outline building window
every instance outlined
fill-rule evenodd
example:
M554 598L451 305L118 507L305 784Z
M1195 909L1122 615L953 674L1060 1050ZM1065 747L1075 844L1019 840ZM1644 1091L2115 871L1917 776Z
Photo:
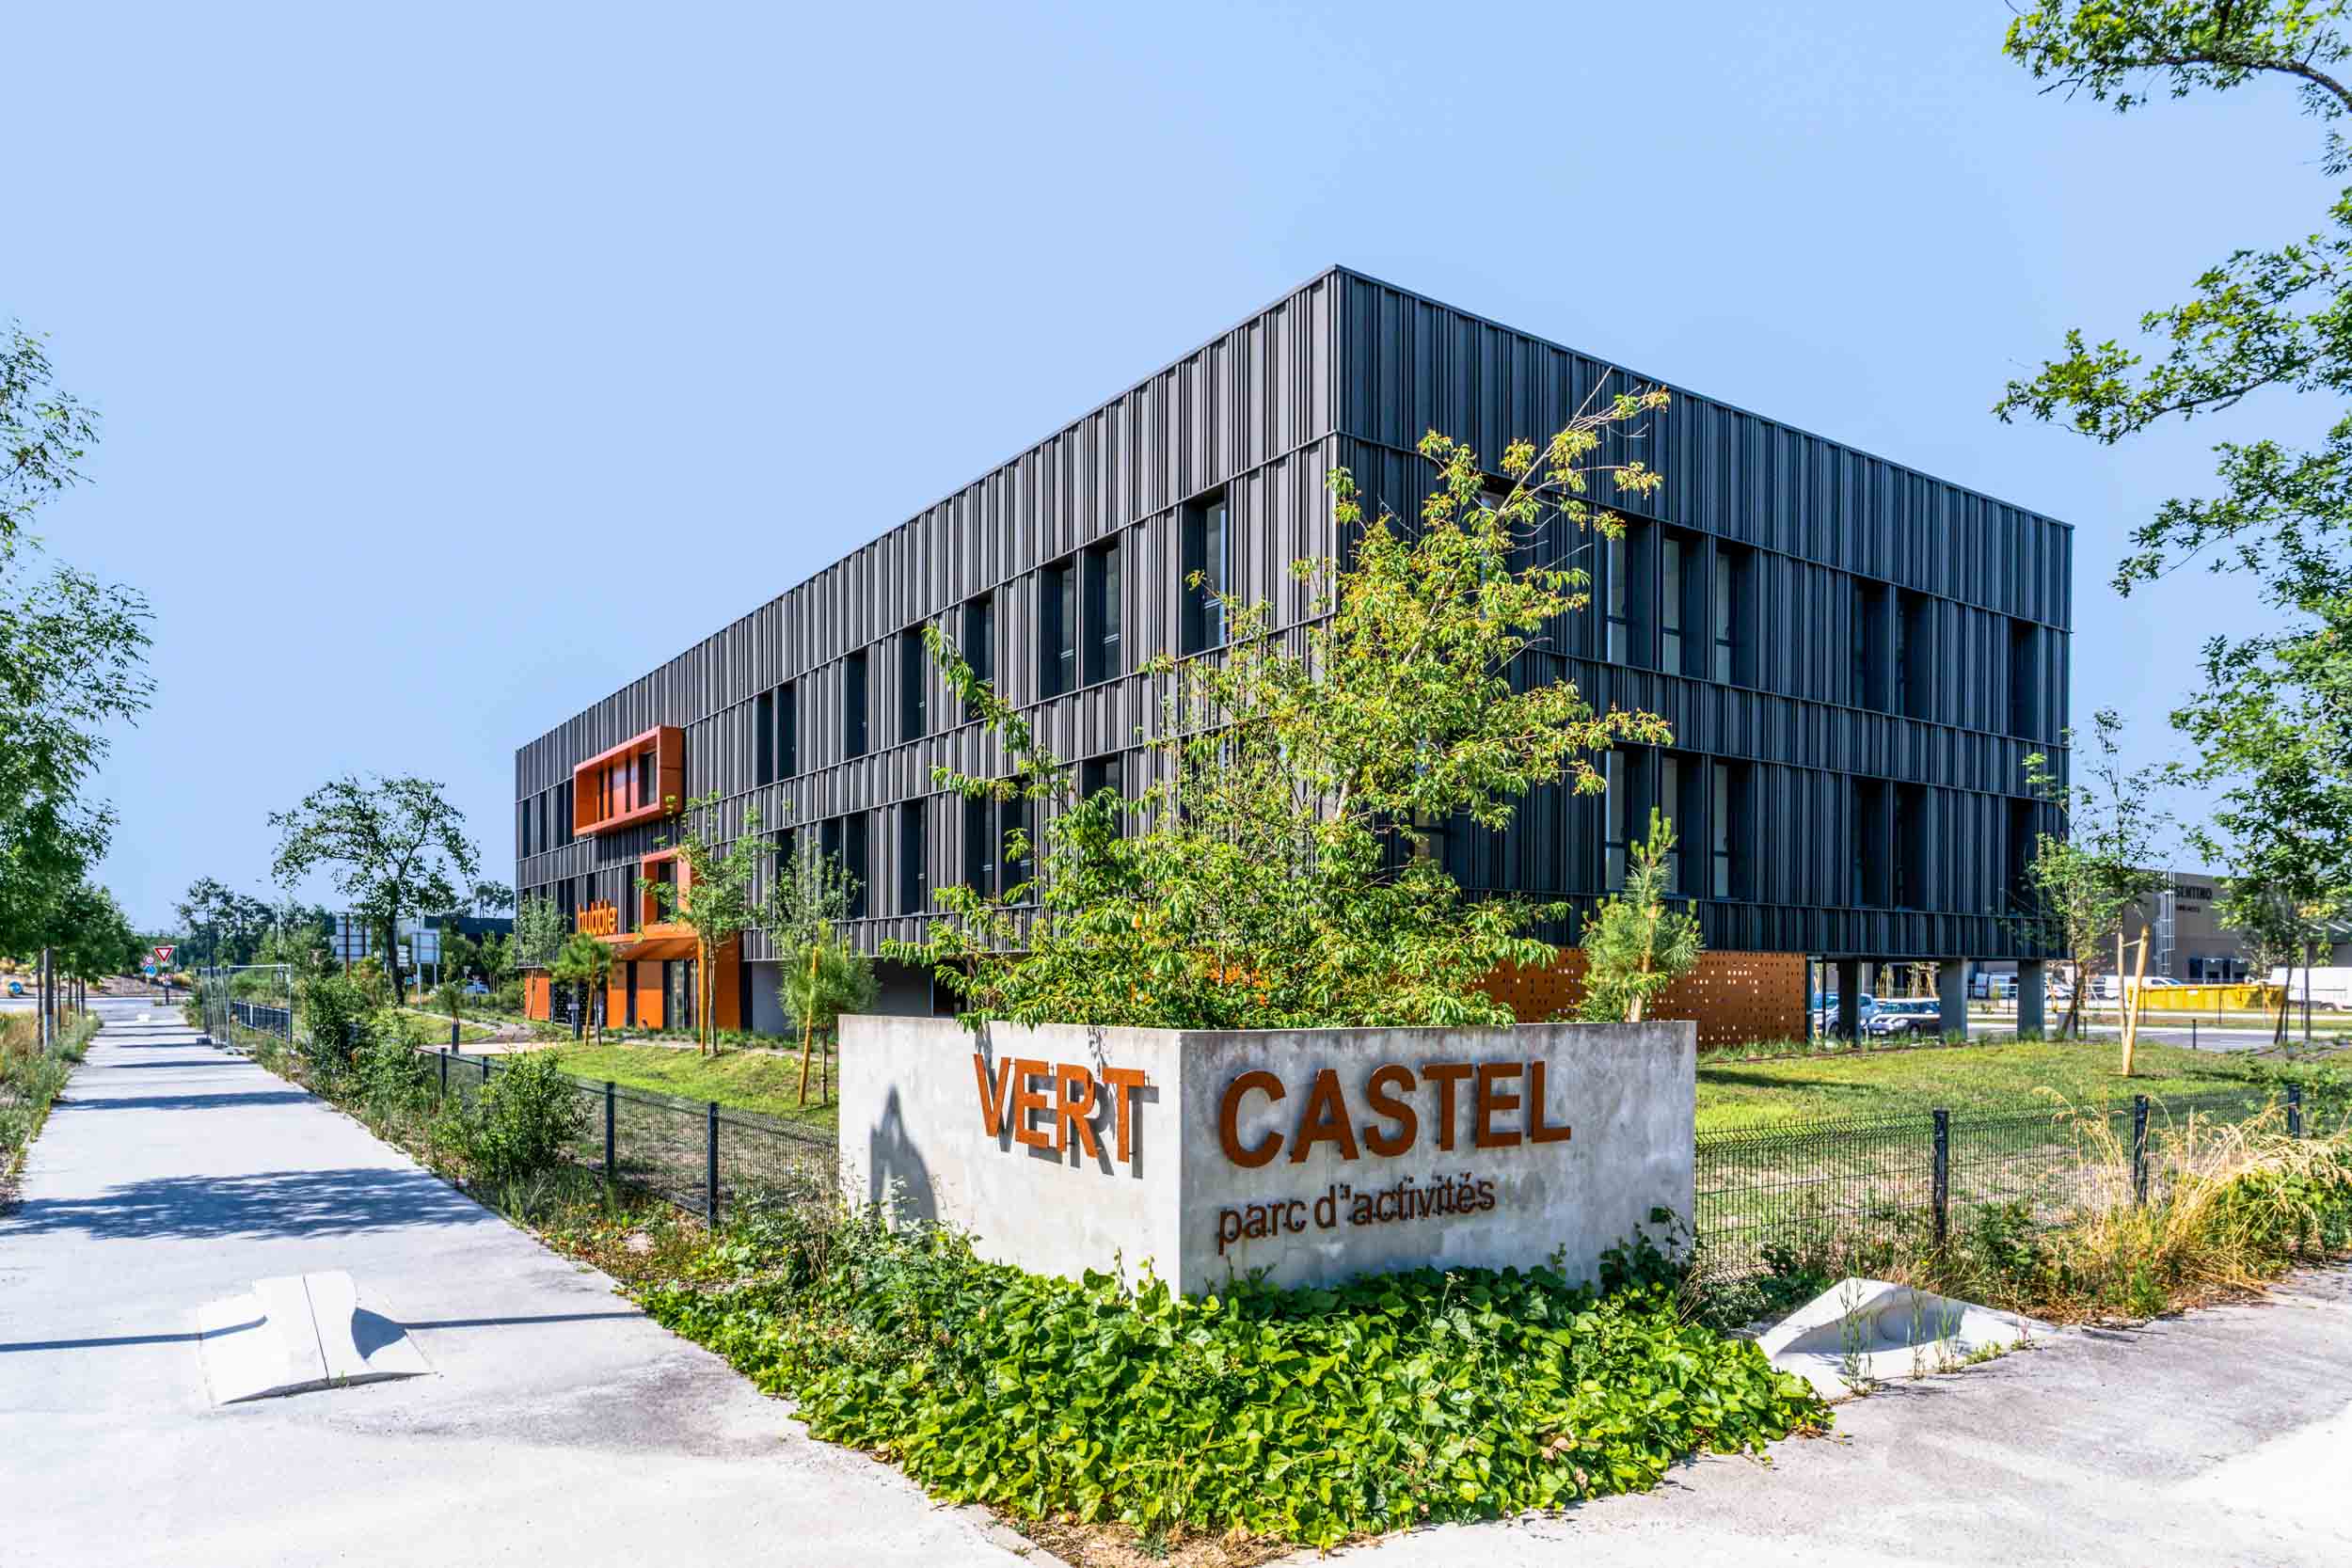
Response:
M787 828L779 831L775 835L776 848L771 871L771 895L777 895L791 883L794 873L796 847L796 829Z
M548 829L548 800L547 792L541 792L534 799L535 822L532 835L533 841L543 852L551 846Z
M1895 699L1905 717L1932 719L1933 630L1933 601L1926 594L1902 590L1898 594L1895 626Z
M1892 907L1902 909L1927 908L1926 870L1931 828L1926 786L1904 783L1894 787L1889 798L1893 816L1889 825L1891 841L1889 901Z
M903 802L898 808L898 902L901 914L920 914L927 907L926 801L918 800Z
M554 828L554 842L557 847L568 846L575 840L573 801L574 792L573 781L566 779L557 786L555 793Z
M1885 679L1886 655L1883 585L1857 578L1852 581L1851 628L1852 701L1855 706L1873 711L1886 712L1888 702Z
M532 803L529 800L517 803L517 858L527 858L533 854L532 835Z
M993 896L996 891L995 872L997 848L993 828L996 802L985 797L963 799L963 883L983 896Z
M1088 549L1083 559L1086 635L1084 680L1089 684L1112 678L1124 673L1121 647L1123 591L1123 554L1120 542L1115 538Z
M961 612L961 655L976 679L985 683L993 683L995 675L993 603L992 594L983 594L966 602Z
M2038 688L2038 629L2032 622L2012 619L2010 624L2009 653L2009 732L2015 736L2032 736L2038 734L2038 705L2035 700Z
M1747 548L1718 545L1712 588L1712 673L1719 683L1753 686L1758 684L1754 663L1755 640L1747 624L1756 601L1754 587L1756 554Z
M841 863L847 885L847 918L863 920L868 912L867 888L868 875L868 815L860 811L843 819Z
M864 755L867 750L867 705L866 653L862 649L849 655L843 662L843 748L845 756L852 758Z
M1661 671L1677 674L1684 673L1683 626L1684 623L1684 545L1678 537L1669 534L1661 539Z
M1621 532L1607 539L1605 554L1605 591L1606 660L1621 664L1627 662L1629 639L1629 553L1627 537Z
M1731 853L1732 832L1731 814L1732 788L1729 765L1717 761L1711 768L1709 827L1712 868L1711 886L1712 895L1718 899L1733 897Z
M754 742L755 764L754 785L766 785L774 782L776 755L775 717L775 698L773 690L759 693L755 702Z
M1041 697L1051 697L1073 690L1077 683L1077 576L1073 560L1065 560L1045 566L1039 574L1039 605L1041 624L1038 681Z
M902 632L899 639L900 710L900 740L919 739L928 733L927 691L928 656L920 628Z
M788 682L778 688L776 745L777 751L776 773L778 778L788 779L798 774L798 682Z
M1019 832L1026 842L1034 837L1034 818L1028 799L1016 796L999 802L999 831L1002 848L1001 875L1003 895L1009 898L1033 878L1035 847L1032 841L1022 853L1015 853L1014 835ZM1036 902L1036 893L1033 887L1021 894L1019 902L1029 903Z
M1122 768L1120 757L1115 754L1087 759L1080 766L1080 799L1089 800L1106 790L1123 796ZM1123 834L1125 816L1123 812L1115 812L1112 818L1114 829Z
M1681 799L1682 769L1680 758L1671 753L1661 755L1659 760L1657 807L1676 834L1675 847L1669 850L1665 862L1668 892L1687 892L1682 879L1682 852L1680 841L1680 826L1684 819Z
M1225 609L1219 596L1233 592L1230 508L1222 496L1188 507L1184 517L1180 591L1180 652L1187 655L1224 645L1227 634Z
M1625 886L1628 850L1628 805L1623 753L1613 749L1605 754L1603 768L1605 784L1603 849L1605 889L1618 891Z
M655 754L652 750L638 752L635 762L635 793L632 806L639 806L656 802Z

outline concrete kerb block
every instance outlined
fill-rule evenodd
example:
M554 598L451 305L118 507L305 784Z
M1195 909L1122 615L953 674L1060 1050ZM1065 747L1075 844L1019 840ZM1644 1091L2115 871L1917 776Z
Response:
M1959 1370L1978 1360L2058 1333L2051 1324L1889 1282L1850 1277L1841 1281L1757 1338L1756 1344L1775 1368L1805 1377L1823 1397L1837 1398L1872 1383Z
M371 1382L429 1374L432 1370L398 1323L358 1307L356 1287L346 1271L324 1272L255 1280L252 1292L204 1305L196 1313L197 1342L208 1389L218 1405Z

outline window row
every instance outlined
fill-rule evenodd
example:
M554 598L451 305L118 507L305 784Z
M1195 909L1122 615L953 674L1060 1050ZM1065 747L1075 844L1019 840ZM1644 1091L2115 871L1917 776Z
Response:
M517 803L516 842L518 859L566 846L574 841L573 784L569 779Z

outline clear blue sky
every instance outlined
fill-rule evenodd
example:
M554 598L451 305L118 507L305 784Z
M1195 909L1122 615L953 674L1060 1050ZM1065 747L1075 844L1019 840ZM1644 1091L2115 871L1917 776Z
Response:
M1997 1L1880 8L1724 3L1651 7L604 8L28 8L8 22L11 160L0 309L48 334L61 376L106 417L90 486L49 510L43 529L57 555L142 585L156 604L156 711L121 739L102 783L124 818L104 875L137 921L156 924L197 875L266 894L270 812L339 769L417 771L448 783L501 878L511 877L513 749L1335 261L2058 515L2078 526L2074 709L2122 708L2145 756L2172 751L2162 716L2195 675L2196 644L2251 600L2200 576L2125 603L2105 582L2124 534L2162 497L2202 483L2220 420L2117 453L1988 416L2001 385L2075 325L2120 332L2227 250L2315 228L2329 196L2312 128L2282 92L2116 116L2043 96L1997 53L2009 10Z

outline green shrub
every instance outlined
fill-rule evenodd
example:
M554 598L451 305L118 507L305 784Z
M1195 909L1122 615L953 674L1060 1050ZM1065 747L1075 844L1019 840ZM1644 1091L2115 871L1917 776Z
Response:
M382 1027L372 1021L354 1054L354 1074L359 1098L367 1107L381 1116L419 1110L430 1103L436 1093L435 1062L414 1050L404 1027Z
M642 1293L652 1316L723 1354L770 1391L791 1393L817 1436L884 1453L946 1499L985 1502L1021 1515L1122 1521L1143 1532L1240 1530L1320 1545L1426 1521L1487 1517L1652 1486L1689 1453L1749 1451L1828 1418L1807 1385L1773 1370L1755 1347L1684 1320L1672 1288L1652 1283L1604 1296L1570 1286L1553 1271L1419 1273L1371 1278L1331 1291L1241 1287L1229 1297L1185 1298L1155 1279L1045 1279L977 1259L964 1237L928 1227L893 1232L865 1214L836 1215L823 1227L783 1225L724 1265L761 1264L735 1285L662 1284Z
M304 985L300 999L301 1030L297 1037L308 1067L315 1078L330 1083L347 1071L367 1035L366 1020L373 1002L365 988L339 974L316 975Z
M554 1166L586 1130L588 1112L576 1085L561 1072L555 1051L539 1051L508 1057L463 1114L458 1138L475 1178L492 1185L501 1185L538 1174Z

